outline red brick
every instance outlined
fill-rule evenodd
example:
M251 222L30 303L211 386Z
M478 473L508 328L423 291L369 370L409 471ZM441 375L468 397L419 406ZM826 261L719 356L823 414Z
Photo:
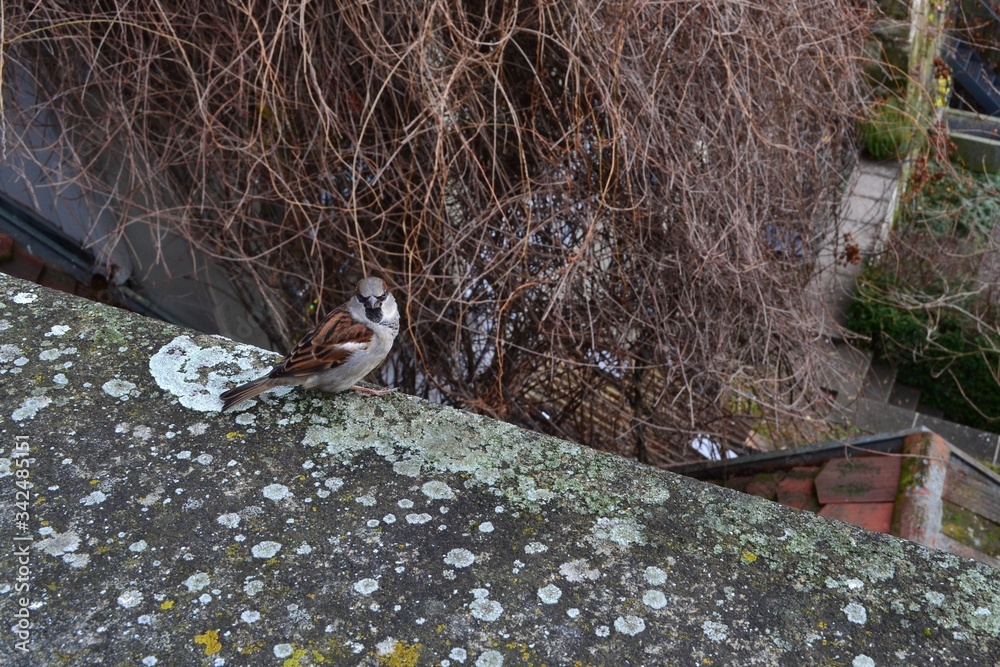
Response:
M819 472L819 468L795 468L777 485L777 500L781 503L799 509L806 509L815 512L819 507L815 492L814 479Z
M46 267L42 274L38 283L47 287L69 293L74 293L77 282L72 276L62 271L56 270L50 267Z
M825 505L818 514L821 516L838 520L871 530L884 533L890 533L894 504L893 502L870 503L849 502L851 503L833 503Z
M14 241L10 236L0 233L0 262L10 261L13 257Z
M901 464L900 457L866 456L847 459L834 459L825 464L815 481L815 485L818 501L822 504L845 502L885 502L894 501L898 493Z
M39 260L33 256L25 252L15 245L13 251L13 255L12 259L0 265L0 269L5 273L12 276L33 282L36 282L44 269L44 264Z
M771 500L775 500L777 496L777 488L779 483L784 476L784 472L776 472L772 473L761 473L755 476L745 489L746 493Z

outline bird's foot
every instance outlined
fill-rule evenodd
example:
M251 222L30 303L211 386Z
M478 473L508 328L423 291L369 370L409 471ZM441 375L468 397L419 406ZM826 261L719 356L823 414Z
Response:
M376 389L369 388L358 385L355 385L350 388L357 392L369 395L381 396L393 393L397 391L397 388L391 387Z

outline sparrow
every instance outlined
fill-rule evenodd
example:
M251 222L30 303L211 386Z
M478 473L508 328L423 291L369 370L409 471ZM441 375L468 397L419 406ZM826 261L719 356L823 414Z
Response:
M370 395L382 395L394 392L395 388L373 389L357 386L356 383L380 365L388 355L399 330L399 314L395 299L388 291L386 281L377 277L368 277L358 283L353 297L330 313L299 340L288 355L283 359L265 376L222 393L219 398L223 401L222 411L277 386L299 386L336 393L350 389Z

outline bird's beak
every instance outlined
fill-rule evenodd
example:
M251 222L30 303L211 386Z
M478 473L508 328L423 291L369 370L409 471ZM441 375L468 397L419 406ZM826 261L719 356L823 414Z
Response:
M370 310L374 310L378 305L378 301L375 296L370 296L366 301L367 305L366 307Z

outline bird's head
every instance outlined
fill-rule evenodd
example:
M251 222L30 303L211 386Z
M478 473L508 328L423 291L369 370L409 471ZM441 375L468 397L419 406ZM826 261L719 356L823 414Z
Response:
M374 323L378 323L384 320L391 320L397 317L398 311L394 297L388 291L387 283L382 279L377 277L368 277L359 282L356 289L355 299L363 306L367 318Z

